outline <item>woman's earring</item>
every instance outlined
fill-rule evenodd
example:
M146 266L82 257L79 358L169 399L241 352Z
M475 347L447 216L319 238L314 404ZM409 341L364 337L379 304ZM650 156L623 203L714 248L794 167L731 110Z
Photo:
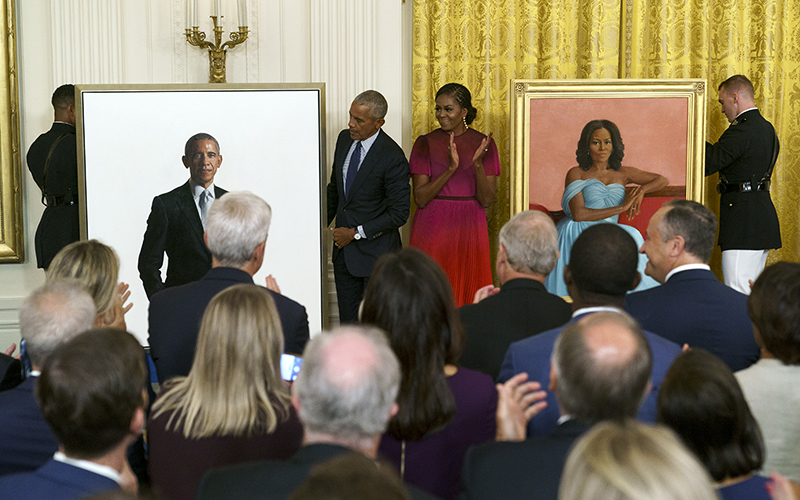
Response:
M468 124L467 124L465 116L461 118L463 119L462 120L465 128L469 128Z

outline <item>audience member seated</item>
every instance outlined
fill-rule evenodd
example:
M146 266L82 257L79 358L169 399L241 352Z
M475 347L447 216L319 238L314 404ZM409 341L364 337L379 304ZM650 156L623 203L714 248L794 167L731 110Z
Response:
M192 366L200 322L207 305L218 292L237 284L253 284L252 276L261 268L271 219L271 207L255 194L243 192L230 192L216 200L208 212L205 239L212 255L212 269L198 281L162 290L151 297L149 309L149 343L159 382L163 383L171 377L188 375ZM281 294L273 282L269 292L275 303L282 325L285 352L300 354L310 336L306 308Z
M626 293L635 288L639 280L637 268L638 256L636 244L626 231L614 224L598 224L588 228L581 233L573 245L570 260L564 271L566 283L573 301L573 323L585 316L600 311L621 312ZM530 380L539 382L543 387L547 386L550 375L553 346L562 328L557 328L514 343L509 347L498 380L503 383L518 373L527 373ZM638 419L647 422L655 422L657 394L662 380L674 359L680 352L680 346L645 330L645 336L652 352L653 362L651 377L653 388L638 413ZM557 425L559 414L554 395L549 392L547 399L548 406L528 423L528 436L537 436L547 434Z
M631 294L625 300L625 308L644 328L678 344L703 348L718 356L734 371L743 369L758 360L759 350L753 339L751 323L747 315L747 297L717 280L707 264L715 244L717 221L713 213L701 204L686 200L672 200L658 210L649 221L646 240L640 249L649 257L645 272L663 285Z
M252 463L213 470L206 475L198 490L197 500L248 499L284 500L305 480L313 466L352 451L358 452L372 459L376 457L378 444L389 420L397 411L396 398L400 381L399 363L388 344L385 334L378 329L350 325L328 332L322 332L309 342L304 353L304 360L297 379L292 386L292 403L303 425L304 435L303 447L289 460ZM414 488L409 488L413 499L433 498Z
M800 482L800 388L800 263L779 262L765 269L754 284L748 302L749 315L753 323L755 339L761 350L761 359L749 368L735 373L737 379L763 434L766 451L765 470L778 472L795 482Z
M110 247L96 240L74 242L61 249L52 260L47 273L47 283L68 279L75 279L81 282L88 291L94 301L96 309L95 328L109 327L126 330L124 315L133 305L125 303L130 294L127 283L118 283L119 260L115 251Z
M59 448L51 460L35 471L0 477L0 491L4 500L69 500L82 498L121 487L136 491L136 481L127 462L126 453L128 446L138 438L144 425L147 377L141 346L133 336L124 331L108 328L85 332L64 343L46 359L37 384L36 395L44 417L58 438Z
M681 354L670 369L664 381L658 403L658 421L672 428L695 455L699 458L711 475L723 500L749 500L770 499L766 487L767 479L756 475L763 465L765 453L761 432L755 419L733 374L724 362L704 349L692 349Z
M251 461L289 458L300 448L303 430L290 403L290 396L280 376L280 358L283 351L283 339L279 317L271 297L264 288L243 284L225 289L211 300L203 317L192 369L187 377L176 377L167 382L153 405L148 426L148 439L150 454L150 472L155 492L170 500L189 500L195 498L197 487L204 474L213 467Z
M362 323L374 325L387 332L391 346L400 361L402 375L398 399L399 411L389 423L388 429L381 442L380 453L396 466L404 481L441 498L451 499L458 493L464 455L470 446L495 439L496 430L495 415L498 395L493 380L488 376L456 365L463 345L463 330L454 307L454 301L449 281L442 270L430 257L415 249L406 249L396 253L386 254L378 260L366 288L361 317Z
M489 374L494 380L498 376L504 355L511 343L564 324L570 319L571 307L563 299L547 292L544 286L545 277L553 270L558 256L558 236L551 218L539 211L525 211L514 216L501 230L499 236L500 241L496 262L496 273L502 288L498 289L489 284L476 293L476 302L458 309L466 333L465 348L460 360L461 366Z
M312 468L306 480L292 495L289 500L410 500L410 496L396 472L392 468L376 462L359 453L347 453Z
M578 441L570 453L564 469L558 499L564 500L714 500L718 498L706 470L670 430L659 426L655 427L629 420L623 424L608 422L598 424Z
M650 387L649 381L652 365L650 348L638 325L627 314L620 312L600 312L585 317L565 328L556 341L550 377L550 390L555 392L561 415L558 425L549 434L518 442L501 442L485 444L471 449L466 456L463 474L463 498L472 500L487 499L556 499L563 467L572 444L595 423L606 420L623 420L635 416Z
M50 283L33 291L21 306L19 316L21 338L25 341L33 370L28 378L14 388L0 393L0 476L18 472L33 471L46 463L58 449L58 441L43 416L35 398L34 389L42 367L47 359L62 343L91 328L96 315L94 303L82 284L74 280L64 280L60 282Z

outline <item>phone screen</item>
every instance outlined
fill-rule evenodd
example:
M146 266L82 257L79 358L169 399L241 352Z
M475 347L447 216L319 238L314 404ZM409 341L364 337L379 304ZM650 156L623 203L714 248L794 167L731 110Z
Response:
M303 358L289 354L281 354L281 378L287 381L294 381L299 373Z

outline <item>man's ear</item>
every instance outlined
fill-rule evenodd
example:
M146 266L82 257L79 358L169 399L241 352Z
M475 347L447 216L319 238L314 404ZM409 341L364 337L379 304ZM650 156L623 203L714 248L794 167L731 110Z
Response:
M208 246L208 242L207 231L204 231L203 236L203 240L206 246L207 248Z
M571 273L571 271L569 265L565 265L564 267L563 274L565 285L569 286L573 284L573 279Z
M182 162L185 168L189 169L190 167L190 160L186 155L182 156Z
M685 249L685 240L683 236L679 235L676 235L671 238L669 246L670 256L676 257L683 253Z
M392 406L390 410L389 419L391 419L398 413L399 409L399 406L396 402L392 404Z
M641 281L641 273L637 271L635 277L629 290L633 290L637 288L639 285Z
M551 362L549 377L549 381L548 390L551 392L555 392L555 391L557 384L557 378L558 378L554 367Z
M377 120L378 124L378 128L382 127L385 123L385 119L382 118Z
M130 433L136 436L140 435L144 429L145 419L145 412L143 408L136 408L132 417L130 425Z

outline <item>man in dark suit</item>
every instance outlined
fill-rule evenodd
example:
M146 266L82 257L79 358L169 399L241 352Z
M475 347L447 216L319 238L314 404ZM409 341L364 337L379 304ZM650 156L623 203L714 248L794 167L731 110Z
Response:
M497 378L506 351L511 343L564 324L571 318L571 307L563 299L547 292L544 286L544 279L553 269L558 258L558 237L556 229L550 217L539 211L525 211L516 215L503 226L499 234L500 243L496 261L496 272L502 288L498 289L490 285L476 292L475 303L461 307L459 313L466 332L466 341L460 364L465 367L477 370Z
M189 181L175 189L154 198L138 260L138 269L146 293L149 299L157 292L166 288L197 281L211 268L211 254L202 237L206 227L206 215L215 200L225 194L225 190L214 185L214 177L222 162L218 141L209 134L200 133L190 137L185 146L185 154L182 158L183 163L190 173ZM165 252L168 258L167 281L162 282L161 269Z
M372 268L381 254L402 248L399 229L408 220L410 205L409 164L401 148L381 129L388 107L383 95L373 90L368 90L358 95L350 106L348 129L341 132L337 140L330 182L327 187L327 221L329 226L336 217L335 227L331 229L334 242L332 255L337 293L340 323L357 322L359 306Z
M779 150L779 143L773 126L763 118L754 103L754 91L752 83L744 75L735 75L719 85L719 101L723 112L731 124L715 144L706 143L705 176L719 172L720 218L719 244L722 250L723 277L726 284L747 295L750 291L749 280L754 281L764 268L769 250L781 247L779 220L770 196L771 175Z
M5 500L73 500L121 488L135 492L136 483L126 459L127 447L139 437L145 420L144 409L147 404L145 386L147 379L141 346L132 335L117 329L89 330L62 344L45 362L35 390L44 417L58 438L59 449L46 464L34 471L0 477L0 489Z
M753 338L752 324L747 313L747 296L719 282L711 271L707 263L713 250L716 225L716 218L710 210L698 203L686 200L674 200L665 204L650 219L641 252L646 253L649 260L645 272L659 282L661 286L627 295L624 307L643 327L673 342L706 349L719 357L735 372L745 368L759 360L760 351Z
M564 271L564 280L572 300L573 314L571 324L588 315L601 311L622 312L626 293L639 285L640 276L636 269L639 261L636 243L631 236L616 224L598 224L588 228L575 240L569 262ZM503 383L518 373L527 373L529 380L539 382L543 387L547 385L551 367L550 360L556 340L562 328L556 328L513 343L508 349L498 380ZM646 330L644 335L650 345L653 359L653 369L650 375L653 387L639 410L638 418L645 422L654 422L656 417L656 402L659 388L672 362L681 352L680 346ZM557 425L559 416L555 397L549 392L546 399L548 406L528 422L528 436L539 436L547 433Z
M253 283L252 276L261 268L271 219L271 207L262 199L250 192L230 192L215 203L209 211L205 239L212 256L212 267L199 281L163 290L151 298L149 309L149 342L159 381L163 382L172 377L188 375L192 365L201 320L206 307L215 294L231 286L242 283ZM302 352L309 337L309 328L306 310L302 305L282 295L270 276L268 280L274 290L265 290L274 300L283 328L285 352L297 354Z
M52 97L52 104L54 108L54 123L49 131L39 136L30 147L27 156L28 167L36 183L42 191L42 201L46 206L35 235L35 247L38 267L46 270L53 258L61 248L80 239L78 199L78 186L74 92L74 85L66 84L56 89Z
M211 471L204 478L197 492L197 500L212 499L275 499L285 500L304 480L313 466L352 451L360 452L370 458L375 458L379 442L388 422L396 413L398 408L395 400L400 384L399 362L388 344L385 334L376 328L359 326L346 326L330 332L323 332L310 341L304 353L304 361L297 379L292 386L292 402L304 427L304 445L290 460L260 462L234 466ZM424 499L432 497L410 487L412 498Z
M550 390L555 392L561 416L559 423L549 434L524 440L524 434L516 437L522 442L498 442L481 445L470 450L465 459L463 478L463 498L472 500L483 499L556 499L562 472L570 448L577 438L595 423L605 420L621 421L635 416L650 387L649 378L652 365L651 350L638 324L624 312L599 312L587 316L565 328L556 341L553 354L553 366L550 372Z
M79 283L66 281L48 284L35 290L25 300L19 312L20 328L33 368L29 377L12 389L0 393L0 476L20 472L33 471L47 462L58 449L58 441L43 416L34 396L34 388L39 377L40 371L46 360L62 343L91 328L95 318L95 307L92 298Z

